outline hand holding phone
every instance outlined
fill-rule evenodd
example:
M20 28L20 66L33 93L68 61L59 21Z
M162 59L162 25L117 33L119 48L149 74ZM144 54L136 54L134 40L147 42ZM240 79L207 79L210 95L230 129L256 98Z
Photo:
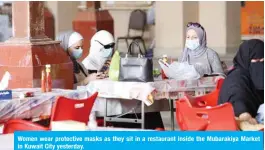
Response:
M105 78L105 74L101 72L98 72L97 75L97 79L104 79Z

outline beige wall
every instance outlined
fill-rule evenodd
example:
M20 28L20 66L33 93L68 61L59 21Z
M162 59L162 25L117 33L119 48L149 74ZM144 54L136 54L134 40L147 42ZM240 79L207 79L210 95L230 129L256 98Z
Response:
M227 2L227 8L226 17L227 15L226 24L227 29L226 32L228 33L226 43L227 41L227 53L230 53L235 54L238 49L239 45L241 42L241 6L239 1L235 2L229 1L231 2ZM232 35L234 36L231 36Z
M213 49L220 54L224 54L226 50L225 49L227 32L226 31L226 2L214 2L203 1L199 2L199 21L204 27L206 31L207 35L207 46Z
M175 57L180 53L183 46L184 41L183 40L183 31L184 27L183 16L183 2L156 2L156 16L155 33L156 47L154 53L156 58L157 57L162 57L163 54L166 54L170 56Z
M186 16L183 18L185 26L188 22L199 22L199 13L198 15L199 7L199 2L185 1L187 2L183 2L183 14ZM184 29L184 35L186 31Z
M81 2L75 1L45 1L45 3L46 5L53 15L55 20L55 32L56 36L59 32L70 30L72 30L72 22L78 10L77 6L78 7L80 3Z
M177 58L181 53L183 49L185 42L186 24L189 22L197 22L198 20L198 2L186 2L176 1L174 2L156 2L156 22L155 29L156 40L155 57L162 57L163 54L167 54L169 56L173 58Z
M240 42L240 2L222 2L218 1L214 2L205 1L197 2L184 2L180 1L166 2L161 2L157 1L155 11L156 25L148 26L144 35L147 48L154 37L156 41L156 47L154 51L156 57L161 57L161 55L166 54L176 59L180 54L184 46L185 38L186 24L189 22L200 22L205 27L207 34L207 42L209 47L217 51L221 55L225 55L231 53L235 53ZM66 30L72 29L72 22L78 10L77 6L81 3L79 2L65 2L49 1L45 3L53 14L55 19L55 27L56 33ZM126 35L128 26L129 18L131 10L113 9L109 11L114 20L114 30L115 38ZM127 48L124 41L119 44L119 51L126 52Z
M240 2L210 2L206 1L196 2L185 2L177 1L175 2L157 2L156 9L156 23L155 28L156 42L155 57L160 57L164 54L167 54L173 58L177 58L180 54L184 46L185 40L186 24L189 22L198 22L202 24L206 30L207 34L207 40L208 46L218 52L220 56L229 55L233 55L236 51L241 41L240 30Z
M131 10L109 10L109 12L113 18L114 20L114 31L115 39L118 37L127 35L128 26L129 22L129 18L130 16ZM155 33L154 26L152 25L148 25L144 34L145 44L146 42L146 45L147 49L152 40L152 37L154 37L154 31ZM118 50L126 53L127 49L126 45L124 41L120 41L119 44ZM132 35L135 35L139 33L140 32L132 32Z
M203 25L206 30L207 34L207 40L208 46L216 51L221 55L224 55L230 53L235 53L241 41L240 28L240 2L216 2L206 2L201 1L200 3L199 1L199 22Z
M55 31L57 35L59 32L72 29L72 22L78 10L77 6L81 3L77 1L75 2L71 2L51 1L45 1L46 5L54 16L55 20ZM126 36L128 27L130 12L131 14L131 10L109 10L110 13L114 20L114 34L116 39L119 36ZM154 26L150 25L149 26L148 25L144 34L144 38L146 41L146 47L148 47L152 41L152 37L154 37ZM119 50L124 52L128 50L127 49L125 42L121 41L119 45ZM137 34L137 32L132 32L133 34Z

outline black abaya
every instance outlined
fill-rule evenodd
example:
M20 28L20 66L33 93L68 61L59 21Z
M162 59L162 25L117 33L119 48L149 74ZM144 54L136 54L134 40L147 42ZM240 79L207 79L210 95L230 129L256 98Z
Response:
M238 116L243 113L248 112L254 117L257 115L257 111L260 105L264 103L264 61L258 61L264 57L264 42L259 40L249 40L242 43L237 54L234 59L234 69L229 72L223 84L220 92L219 97L218 103L221 104L229 102L233 105L234 112L236 116ZM255 62L252 60L259 60Z
M221 104L226 102L230 102L233 106L234 112L236 116L238 116L243 113L245 112L249 112L254 118L260 105L264 102L259 95L253 88L254 85L252 83L249 77L244 74L241 69L235 69L229 73L223 84L219 95L219 99L218 103Z

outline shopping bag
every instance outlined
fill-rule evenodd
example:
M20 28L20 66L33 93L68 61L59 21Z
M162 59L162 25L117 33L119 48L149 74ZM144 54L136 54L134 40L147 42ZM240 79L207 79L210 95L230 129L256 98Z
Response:
M150 82L154 81L153 74L153 64L152 59L146 58L143 54L139 45L136 41L133 41L130 45L128 49L128 51L126 55L120 59L119 77L119 81L144 82ZM132 51L134 45L138 46L139 52L137 55L138 56L133 56Z

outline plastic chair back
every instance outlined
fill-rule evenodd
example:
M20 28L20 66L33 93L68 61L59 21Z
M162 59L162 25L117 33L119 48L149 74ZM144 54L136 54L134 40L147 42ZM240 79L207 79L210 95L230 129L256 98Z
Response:
M72 120L82 122L86 124L87 124L89 120L89 116L92 109L94 103L98 94L96 91L96 93L89 97L89 98L81 100L71 99L63 97L59 97L55 103L54 108L53 106L51 120L52 121Z
M28 130L35 131L45 131L50 129L47 128L32 122L23 120L10 120L8 121L4 124L3 133L4 134L14 133L16 131L30 131Z
M205 120L195 117L193 117L193 112L188 112L188 114L183 114L187 112L183 111L182 112L183 106L182 108L180 103L183 101L178 101L178 103L176 103L176 120L179 126L180 130L184 131L188 130L193 131L197 131L206 130L208 124L207 120Z
M78 100L70 99L63 97L59 97L55 103L54 108L53 106L52 112L51 121L69 120L73 120L86 123L86 125L89 120L89 116L94 103L98 93L94 94L88 98L83 100ZM49 130L49 128L44 127L40 125L29 121L17 119L18 120L10 120L6 123L5 124L3 130L3 134L13 133L15 131L37 130Z
M209 106L217 106L218 102L219 93L221 88L224 81L224 79L219 79L217 82L216 89L210 93L207 94L202 96L196 97L188 96L190 95L186 94L185 95L190 102L192 106L192 107L196 107L201 108Z
M238 128L234 117L233 106L229 103L225 103L225 104L209 108L193 108L187 99L182 99L178 101L176 101L176 106L177 110L176 113L177 121L181 130L230 130L234 131L239 129Z
M129 29L140 30L144 31L146 23L146 13L143 11L138 9L133 11L132 11L130 16L129 23Z

